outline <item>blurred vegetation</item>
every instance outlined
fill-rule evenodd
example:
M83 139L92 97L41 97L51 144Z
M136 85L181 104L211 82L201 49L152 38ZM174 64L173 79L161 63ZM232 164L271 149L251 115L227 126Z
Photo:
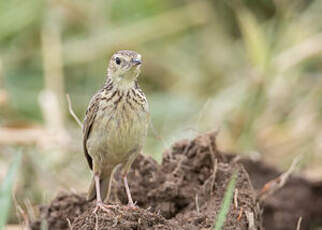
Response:
M1 206L0 213L0 229L2 230L6 224L8 216L10 211L11 205L11 199L14 182L16 179L17 172L20 164L21 158L21 152L18 152L8 171L8 172L1 185L0 186L0 208Z
M316 0L279 1L261 0L256 1L242 0L219 1L203 0L144 0L140 1L126 0L47 0L13 0L0 2L0 178L4 178L12 153L9 148L23 146L22 172L16 193L19 201L27 207L29 215L33 215L31 204L45 202L62 189L70 189L83 192L87 190L90 174L81 148L81 130L68 112L65 94L70 94L75 113L82 119L90 98L102 85L105 78L107 63L112 53L120 49L133 49L142 54L144 63L140 83L149 100L153 126L161 140L150 133L144 151L160 161L162 151L179 138L190 137L211 129L218 129L218 145L220 149L259 157L284 169L297 154L305 154L302 173L312 178L321 178L322 124L322 1Z

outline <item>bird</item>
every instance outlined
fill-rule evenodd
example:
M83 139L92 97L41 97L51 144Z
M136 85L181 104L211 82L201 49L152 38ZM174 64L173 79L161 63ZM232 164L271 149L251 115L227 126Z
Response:
M138 78L141 72L142 57L139 53L129 50L120 50L112 55L108 64L106 80L102 88L91 98L85 114L83 125L83 149L90 168L93 172L93 177L88 191L87 200L91 201L96 199L96 206L106 210L108 206L105 202L109 201L114 172L116 168L121 167L121 172L128 200L129 207L135 207L130 191L127 179L127 176L133 162L141 152L147 135L150 117L148 102L138 83Z

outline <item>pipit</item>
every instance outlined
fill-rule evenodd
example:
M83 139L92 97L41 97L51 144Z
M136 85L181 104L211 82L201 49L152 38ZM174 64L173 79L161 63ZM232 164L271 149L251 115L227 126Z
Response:
M134 206L127 180L127 175L132 163L141 151L147 134L149 119L149 109L147 99L137 83L137 79L140 73L140 69L142 61L141 55L133 51L123 50L114 54L111 58L108 66L106 81L103 88L98 91L91 99L86 113L83 128L83 147L89 166L93 171L93 178L88 193L88 200L97 200L97 204L96 208L100 207L107 211L106 206L103 202L109 200L114 171L117 166L121 166L121 172L128 199L129 205L134 208Z

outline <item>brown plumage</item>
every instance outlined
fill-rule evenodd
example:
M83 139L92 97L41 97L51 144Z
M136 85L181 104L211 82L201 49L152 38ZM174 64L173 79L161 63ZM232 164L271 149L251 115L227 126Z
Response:
M84 152L90 167L93 171L94 176L88 194L88 199L91 200L97 198L98 204L102 206L102 201L109 199L110 189L114 170L117 166L121 166L125 185L130 205L134 205L128 187L126 176L136 156L141 152L147 132L149 121L149 113L148 104L144 94L138 85L137 78L140 73L141 57L142 56L133 51L124 50L118 52L113 55L108 66L107 77L104 87L95 94L90 101L86 114L83 127L83 144Z

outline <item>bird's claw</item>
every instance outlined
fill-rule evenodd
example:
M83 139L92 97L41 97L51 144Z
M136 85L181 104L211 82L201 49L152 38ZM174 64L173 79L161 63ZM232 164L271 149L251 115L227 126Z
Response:
M133 209L131 210L136 209L139 207L136 205L136 202L132 203L134 202L129 202L127 206L125 206L129 209Z
M110 207L114 207L112 205L108 205L98 201L97 203L96 201L96 206L93 212L95 215L96 213L97 212L99 208L106 212L110 212L112 210L109 210Z

